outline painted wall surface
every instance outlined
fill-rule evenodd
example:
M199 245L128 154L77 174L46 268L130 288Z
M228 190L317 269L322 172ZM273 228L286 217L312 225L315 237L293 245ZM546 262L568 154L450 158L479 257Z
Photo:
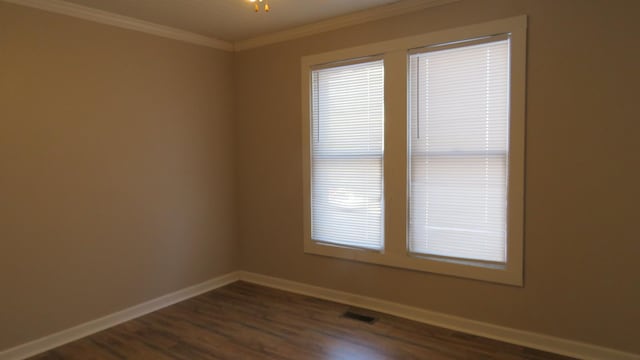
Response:
M0 2L0 302L0 349L5 349L99 317L234 270L241 269L383 299L492 323L639 353L640 316L640 240L636 227L640 200L637 102L640 73L639 26L640 2L633 0L465 0L445 6L232 54ZM300 56L524 14L529 14L525 236L525 286L521 288L303 254L300 92Z
M0 349L6 349L235 270L234 137L232 78L232 54L0 2Z
M640 129L637 107L640 78L640 26L636 18L640 11L640 2L633 0L466 0L436 8L237 53L234 60L237 128L238 211L241 269L369 296L486 322L639 353L640 318L640 234L637 228L640 198L640 153L637 146ZM525 286L521 288L303 254L300 60L302 56L524 14L529 14L527 88L525 246Z

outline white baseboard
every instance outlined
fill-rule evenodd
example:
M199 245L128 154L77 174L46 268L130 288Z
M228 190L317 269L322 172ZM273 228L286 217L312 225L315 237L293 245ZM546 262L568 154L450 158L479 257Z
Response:
M510 328L440 313L359 295L244 271L236 271L166 295L103 317L0 352L0 360L14 360L23 359L54 348L122 323L176 303L240 280L274 288L372 310L424 323L532 348L587 360L640 360L640 355L537 333Z
M177 291L114 313L76 326L47 336L0 352L0 360L14 360L23 359L46 351L106 329L130 320L215 289L239 280L239 272L232 272L186 288Z
M368 309L436 326L519 345L586 360L640 360L640 355L629 353L585 343L487 323L454 316L354 294L263 275L241 271L239 275L241 280L278 289Z

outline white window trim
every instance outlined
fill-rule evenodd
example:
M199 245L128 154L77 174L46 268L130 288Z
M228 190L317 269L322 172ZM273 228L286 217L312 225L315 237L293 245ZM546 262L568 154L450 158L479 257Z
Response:
M528 18L524 15L494 21L371 44L303 57L301 61L302 111L304 251L308 253L364 262L518 286L523 286L524 174L525 128L526 31ZM428 256L418 257L409 253L407 249L407 194L407 103L408 53L410 49L480 37L507 33L511 35L510 56L510 113L507 236L507 263L503 265L490 265L477 261L458 261ZM349 248L315 242L311 239L310 116L311 90L311 66L361 57L382 54L385 64L385 148L384 161L385 217L384 250L377 251Z

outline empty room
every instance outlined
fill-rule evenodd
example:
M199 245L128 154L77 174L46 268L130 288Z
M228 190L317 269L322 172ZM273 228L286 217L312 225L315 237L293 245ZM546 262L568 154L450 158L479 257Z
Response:
M0 0L0 360L110 359L503 359L640 360L640 119L638 112L640 73L640 0Z

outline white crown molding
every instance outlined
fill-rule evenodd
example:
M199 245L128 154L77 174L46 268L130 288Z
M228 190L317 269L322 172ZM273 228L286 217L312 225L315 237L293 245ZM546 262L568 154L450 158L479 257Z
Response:
M380 312L440 327L493 339L540 350L587 360L640 360L640 355L580 342L537 333L491 324L409 306L354 294L263 275L244 271L239 271L240 280L278 289Z
M235 42L234 47L235 51L240 51L303 37L373 21L395 16L456 2L461 0L406 0L361 11L298 27Z
M6 2L38 9L46 11L70 16L95 22L154 35L162 37L227 51L233 51L233 44L225 41L182 30L109 12L75 4L59 0L3 0Z
M0 0L6 2L38 9L131 30L227 51L240 51L303 37L399 15L455 2L461 0L406 0L365 10L294 28L239 41L233 43L191 32L134 18L59 0Z
M15 360L24 359L90 335L152 312L229 284L239 280L239 272L232 272L186 288L177 291L114 313L41 338L0 352L0 360Z

